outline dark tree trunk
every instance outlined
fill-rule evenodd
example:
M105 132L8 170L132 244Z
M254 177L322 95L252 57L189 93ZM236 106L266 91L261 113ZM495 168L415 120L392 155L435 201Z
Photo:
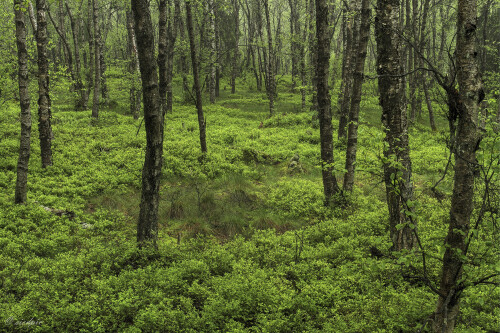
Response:
M236 90L236 78L238 74L238 69L239 47L239 0L233 0L234 17L235 19L234 36L235 44L233 52L232 62L231 85L231 93L234 94Z
M355 10L357 7L357 0L351 0L349 3L350 8L344 8L345 31L344 34L344 52L342 68L342 83L341 96L340 113L338 133L338 139L346 138L347 134L347 122L349 114L349 110L352 93L353 77L353 67L356 57L356 37L355 22L358 16Z
M332 205L334 197L340 190L334 174L334 162L333 149L331 105L328 82L329 74L330 45L328 15L328 6L326 0L316 0L316 30L317 42L316 81L318 108L318 116L320 124L321 157L322 167L322 174L325 200L325 204L329 206Z
M455 106L454 114L458 117L457 131L453 150L455 158L453 195L451 199L450 218L448 233L446 239L446 249L444 255L439 297L435 313L433 328L435 332L452 332L459 312L459 302L461 293L459 286L464 262L460 255L467 255L467 242L471 216L473 211L474 181L474 173L476 166L476 151L481 140L478 127L478 107L483 97L481 80L478 68L476 40L477 24L477 0L458 0L457 23L456 61L457 77L459 89L458 96L454 98Z
M162 112L166 113L167 75L167 46L168 42L167 29L167 0L159 0L159 20L158 27L159 31L158 40L158 58L157 58L159 74L159 89L160 101Z
M71 29L72 31L73 41L75 60L75 88L78 95L78 99L75 104L75 107L79 110L85 109L87 106L86 102L88 98L85 94L86 94L81 77L81 64L80 59L79 36L79 26L75 20L67 3L66 4L66 9L70 22Z
M16 37L18 60L18 78L19 94L21 113L21 130L19 154L17 168L17 176L15 192L15 203L20 204L24 204L27 199L27 189L28 169L30 154L31 122L30 96L29 89L28 62L28 53L26 45L26 34L25 17L21 0L15 0L14 5L16 32Z
M105 44L103 40L99 34L99 51L100 73L100 82L101 84L100 89L101 93L102 103L106 105L108 103L109 99L109 92L107 84L107 80L106 71L107 68L105 56Z
M87 74L86 72L87 88L86 95L87 99L85 102L85 106L88 106L88 100L90 97L91 91L94 85L93 77L94 73L94 62L93 58L94 50L94 39L92 30L92 21L93 15L92 4L92 0L88 0L88 13L87 11L88 16L87 23L86 27L88 35L88 40L89 54L86 61L84 61L86 64Z
M74 91L76 87L75 88L76 82L76 76L73 67L73 59L72 52L66 37L65 31L62 26L58 26L52 17L50 10L47 7L47 13L51 22L60 38L63 48L66 62L72 83L70 87L70 91Z
M384 176L386 187L386 193L389 212L389 221L391 238L393 243L393 250L410 249L415 245L413 232L409 225L414 223L405 212L409 210L408 203L413 197L413 190L411 180L411 163L409 153L408 130L406 108L404 102L404 87L402 83L402 64L400 54L401 40L398 34L400 0L377 0L377 14L375 24L375 30L377 45L377 67L380 102L382 109L382 123L385 129L387 146L384 150L385 161L384 166Z
M206 140L205 125L205 121L203 113L201 88L199 78L198 65L197 60L195 43L194 36L194 32L191 7L191 0L186 0L185 4L186 6L186 20L189 39L190 44L192 65L193 73L194 85L196 96L196 105L198 117L200 139L200 143L202 154L207 152Z
M36 0L37 16L37 31L36 38L37 42L38 66L38 82L39 92L38 105L39 127L39 133L41 152L42 168L52 165L52 158L51 141L53 135L51 125L51 101L49 93L49 67L47 53L47 42L48 44L46 13L47 5L45 0Z
M300 30L297 11L297 5L296 0L290 0L288 1L290 8L290 35L291 40L290 44L291 58L292 68L291 72L292 78L292 91L295 90L297 83L297 78L299 71L299 62L298 55L299 57L298 50L299 48L298 43L300 35L297 31L298 27Z
M352 92L351 103L349 111L349 117L347 143L346 154L346 163L345 168L347 171L344 176L344 180L343 187L344 191L352 191L354 180L355 166L356 162L357 142L358 136L357 132L358 128L359 114L361 98L364 73L364 67L367 51L367 47L370 29L370 18L371 12L369 0L362 0L361 17L361 22L358 33L357 31L359 42L355 51L356 57L355 56L354 81L352 87Z
M132 0L131 5L135 24L134 29L136 34L140 69L141 73L144 108L144 118L147 143L142 176L142 191L137 233L138 247L149 246L157 247L159 194L163 155L163 127L164 116L161 109L158 86L157 68L155 58L154 33L148 0Z
M177 29L178 25L177 21L180 16L180 9L179 0L174 0L175 10L173 19L169 14L170 19L168 20L167 33L168 38L167 51L167 75L166 79L167 89L167 93L166 108L165 112L172 112L173 101L172 88L173 69L174 51L174 47L176 42L177 34Z
M95 76L94 77L94 90L92 112L92 118L98 118L99 112L99 101L101 81L100 58L100 34L99 32L97 2L99 0L92 0L93 26L94 33L93 37L94 55Z
M210 56L209 63L209 90L210 102L211 104L215 103L215 99L216 95L215 93L216 83L216 61L217 63L216 54L216 41L215 30L216 32L215 25L215 0L209 0L207 6L208 4L209 22L209 37L208 37L210 45L209 58Z
M266 19L266 24L268 47L267 75L268 87L268 91L269 105L270 115L272 116L274 113L274 100L276 92L275 81L274 57L273 46L272 34L271 25L268 0L263 0L264 8Z

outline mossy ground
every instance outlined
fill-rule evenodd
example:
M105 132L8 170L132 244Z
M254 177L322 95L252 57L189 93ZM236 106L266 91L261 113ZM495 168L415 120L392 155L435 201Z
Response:
M110 72L110 107L103 106L98 120L92 122L89 111L73 111L63 83L54 87L53 128L54 167L41 169L37 127L33 125L28 201L24 206L13 205L19 133L18 106L4 103L0 115L0 290L0 331L77 332L413 332L423 325L435 307L436 297L421 280L422 264L419 255L403 254L391 258L381 163L383 142L377 98L369 95L362 99L356 185L347 207L328 210L324 207L319 162L319 131L312 112L300 110L300 96L291 92L285 77L280 84L275 116L269 117L265 95L252 89L252 82L241 80L237 94L231 95L223 82L217 104L206 105L208 154L201 164L195 108L178 98L165 122L164 173L161 189L158 253L138 252L135 241L145 140L144 128L127 113L127 92ZM439 196L429 190L442 174L447 163L446 130L432 134L422 119L410 132L420 236L429 252L428 271L431 281L438 281L452 182L450 173L439 186ZM457 332L488 332L500 330L499 290L490 286L475 286L464 291ZM498 233L487 224L473 248L481 266L467 265L464 275L472 281L494 271L499 252ZM337 177L341 179L345 155L339 142L335 150ZM74 218L53 215L42 207L74 211ZM288 166L293 155L299 155L301 168L293 171ZM375 246L385 254L379 258L369 252ZM369 81L366 91L374 90ZM177 89L174 96L183 96Z

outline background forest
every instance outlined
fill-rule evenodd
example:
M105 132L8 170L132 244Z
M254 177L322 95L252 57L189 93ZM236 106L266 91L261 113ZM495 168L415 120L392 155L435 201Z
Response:
M13 0L0 3L0 332L500 332L500 219L500 3L496 0L286 0L133 0L129 2L110 0Z

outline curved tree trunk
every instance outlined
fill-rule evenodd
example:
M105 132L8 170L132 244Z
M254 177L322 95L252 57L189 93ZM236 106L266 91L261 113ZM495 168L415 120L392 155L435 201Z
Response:
M331 105L328 82L329 74L330 45L328 16L328 6L326 0L316 0L316 30L317 42L316 81L318 109L318 114L320 126L321 155L323 184L325 199L325 204L329 206L333 203L334 195L341 192L334 174L334 170L333 166L334 162L333 149Z
M484 96L478 67L476 42L477 16L477 0L458 0L457 23L456 62L459 91L455 101L457 106L455 110L458 121L454 152L455 157L453 194L451 199L450 218L448 233L446 239L446 249L444 255L439 297L435 313L433 328L435 332L452 333L459 311L459 302L461 294L458 283L462 275L463 261L459 254L467 255L467 242L470 220L473 210L474 182L474 173L476 161L476 153L481 139L479 134L478 117L478 106Z
M49 67L47 53L47 44L48 40L47 33L46 11L47 5L45 0L36 0L37 18L37 31L36 38L37 42L38 66L38 82L39 92L38 105L39 127L39 133L41 152L42 167L46 167L52 165L52 158L51 141L53 135L51 125L51 101L49 93Z
M375 23L375 30L377 46L377 68L380 97L379 101L382 108L382 122L386 133L385 140L387 145L384 151L384 175L389 216L390 233L393 244L393 250L410 249L415 245L414 235L409 225L413 222L405 212L411 209L406 205L413 199L413 189L411 181L411 163L409 153L408 128L406 109L404 101L404 87L402 79L402 66L400 53L401 45L401 40L398 33L400 0L377 0L377 15Z
M28 53L26 45L26 34L25 17L22 6L21 0L15 0L14 3L17 49L19 70L18 75L19 94L21 113L21 130L19 154L17 168L17 176L15 192L15 203L22 204L26 202L27 196L27 190L28 168L30 153L31 123L30 95L29 90L28 61Z
M158 220L159 192L163 157L163 122L164 116L160 104L157 70L155 58L154 35L148 0L132 0L131 2L135 25L135 31L137 39L138 55L142 81L144 108L144 117L147 143L142 176L142 191L137 233L137 239L139 247L148 246L157 247L156 243L158 234Z

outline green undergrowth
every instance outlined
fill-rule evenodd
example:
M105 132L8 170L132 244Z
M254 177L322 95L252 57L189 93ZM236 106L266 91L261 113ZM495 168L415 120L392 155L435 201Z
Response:
M205 105L208 155L201 159L195 107L176 98L173 111L166 116L163 173L160 194L158 253L136 249L135 229L138 216L146 135L141 120L134 121L126 112L126 95L110 74L112 106L103 106L98 120L90 120L90 111L70 111L69 99L62 96L53 111L53 167L41 169L37 127L33 125L28 201L24 206L13 205L19 130L18 107L5 103L0 115L0 331L46 332L416 332L434 310L437 298L421 280L421 257L406 252L392 257L387 226L387 210L381 170L383 141L377 100L369 96L362 105L356 184L354 194L347 196L348 205L331 210L323 207L318 124L313 112L300 110L300 96L289 91L286 78L281 83L274 117L270 117L264 93L253 90L232 95L224 89L216 105ZM434 133L418 123L410 132L416 200L415 207L422 241L433 256L427 261L429 278L438 282L451 193L452 172L433 190L447 166L446 131ZM500 329L499 290L486 285L465 289L456 332L491 332ZM493 226L487 225L473 249L485 266L466 266L464 275L480 278L494 271L498 245ZM344 169L342 143L337 143L334 168L340 181ZM47 209L60 210L60 217Z

